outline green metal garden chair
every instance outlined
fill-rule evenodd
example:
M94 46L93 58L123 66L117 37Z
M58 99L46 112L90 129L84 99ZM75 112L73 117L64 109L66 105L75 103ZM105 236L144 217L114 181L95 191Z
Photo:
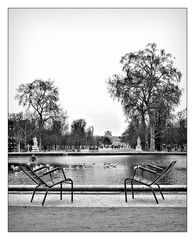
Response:
M127 201L127 183L131 183L132 198L134 199L134 194L133 183L136 182L148 186L152 192L156 202L158 205L158 201L153 188L154 185L157 185L163 200L164 200L164 197L159 184L158 185L159 180L160 180L166 176L173 168L176 163L176 161L174 161L170 163L169 166L164 169L160 167L150 164L143 165L141 166L139 165L134 168L134 172L132 178L129 178L125 179L124 183L125 199L126 203ZM151 174L155 176L153 177L149 176L145 177L144 174L146 172Z
M64 183L71 184L71 202L73 202L73 183L72 179L68 178L66 178L63 168L58 167L53 169L49 171L44 172L41 170L48 169L48 167L47 166L43 166L34 170L28 165L26 164L18 164L18 165L23 172L33 181L36 183L36 188L35 186L31 200L32 203L36 191L38 187L43 187L47 190L46 191L44 198L42 202L42 206L43 206L47 196L49 190L54 186L58 184L60 184L60 198L62 201L62 184ZM60 172L61 174L59 175L58 173Z

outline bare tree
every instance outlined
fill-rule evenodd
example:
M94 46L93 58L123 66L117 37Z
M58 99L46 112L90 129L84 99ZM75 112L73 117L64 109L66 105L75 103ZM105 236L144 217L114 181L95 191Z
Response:
M39 147L41 151L42 145L42 133L44 125L47 121L59 113L60 109L58 103L59 99L59 95L58 88L54 86L54 82L50 80L42 81L44 80L35 80L31 83L23 84L21 84L17 90L16 98L19 102L19 105L21 105L29 109L32 109L38 120L39 138Z
M173 58L170 54L166 54L164 50L157 49L157 45L154 43L149 43L144 50L128 53L121 58L122 70L123 74L116 74L111 78L108 79L108 90L111 96L118 99L121 103L127 117L130 118L137 114L141 115L143 126L147 118L149 122L150 132L150 150L155 151L155 114L162 105L163 101L164 106L170 109L178 104L181 95L181 91L178 86L181 79L181 72L176 69L173 65Z

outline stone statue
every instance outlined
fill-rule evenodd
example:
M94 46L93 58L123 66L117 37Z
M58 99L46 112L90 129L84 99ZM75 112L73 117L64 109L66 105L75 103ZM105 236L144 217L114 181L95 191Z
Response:
M137 142L136 151L142 151L141 142L140 137L138 135Z
M39 150L37 139L38 138L34 137L33 140L32 152L38 152Z
M37 139L35 136L33 139L33 146L36 147L38 146Z

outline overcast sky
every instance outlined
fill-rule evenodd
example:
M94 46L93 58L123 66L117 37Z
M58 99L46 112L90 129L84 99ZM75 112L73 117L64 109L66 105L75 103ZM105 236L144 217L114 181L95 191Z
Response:
M122 111L121 105L116 101L112 100L107 91L106 80L114 74L121 72L120 59L125 53L142 49L150 42L155 42L159 48L164 49L175 57L175 66L182 72L183 76L180 86L183 90L183 94L180 105L176 110L183 110L186 106L186 10L182 9L9 9L9 113L22 111L14 97L16 93L15 89L22 83L29 83L36 79L50 79L55 80L55 84L59 89L61 106L66 110L69 117L69 124L75 119L84 118L88 126L93 125L95 130L95 135L103 135L106 130L111 130L113 135L121 135L125 128L125 118Z

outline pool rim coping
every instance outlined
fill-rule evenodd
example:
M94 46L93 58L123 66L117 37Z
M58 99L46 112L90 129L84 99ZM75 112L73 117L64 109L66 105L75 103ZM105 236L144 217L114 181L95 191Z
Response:
M124 185L74 185L73 190L75 192L124 192ZM187 192L187 185L160 185L162 191L171 192ZM21 191L33 191L36 185L9 185L8 188L8 192ZM134 191L141 192L146 192L151 191L149 187L142 185L134 185ZM50 191L60 191L60 186L57 185L50 189ZM64 185L63 184L62 190L65 191L70 191L70 186ZM38 191L45 191L45 187L41 187L36 190ZM158 191L158 187L156 185L153 189ZM127 191L131 191L131 186L129 186Z
M167 152L163 151L157 152L158 151L153 152L143 151L132 151L118 152L110 151L108 152L10 152L8 153L8 157L17 156L33 156L31 155L40 156L96 156L101 155L99 156L116 155L183 155L187 156L187 152Z

